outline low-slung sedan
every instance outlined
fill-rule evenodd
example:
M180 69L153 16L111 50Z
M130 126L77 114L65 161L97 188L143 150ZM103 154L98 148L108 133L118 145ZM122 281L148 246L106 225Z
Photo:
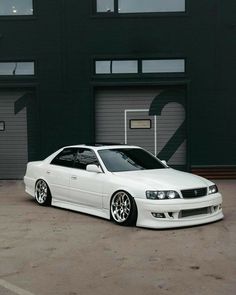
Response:
M222 197L216 185L207 179L188 173L177 171L167 166L165 162L160 160L140 147L123 145L78 145L65 147L52 154L43 161L29 162L24 179L26 192L33 196L39 205L51 205L86 213L109 219L120 225L134 225L152 228L164 228L188 226L209 223L223 218L222 205Z

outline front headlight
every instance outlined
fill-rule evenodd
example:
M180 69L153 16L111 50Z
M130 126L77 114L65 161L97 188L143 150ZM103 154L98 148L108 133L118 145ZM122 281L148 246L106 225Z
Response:
M169 190L171 191L146 191L146 198L149 199L156 200L171 199L180 198L179 194L175 191Z
M218 189L216 185L212 185L210 186L209 187L208 194L213 194L218 192Z

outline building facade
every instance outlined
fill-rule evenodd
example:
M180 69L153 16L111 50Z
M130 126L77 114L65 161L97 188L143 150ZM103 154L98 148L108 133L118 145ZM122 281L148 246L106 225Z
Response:
M23 178L26 161L41 159L64 145L97 142L113 142L140 145L179 169L201 172L213 170L222 171L225 175L236 168L236 96L235 70L236 66L236 19L236 1L207 0L203 2L191 0L70 0L52 0L48 1L36 0L1 0L0 5L0 179Z

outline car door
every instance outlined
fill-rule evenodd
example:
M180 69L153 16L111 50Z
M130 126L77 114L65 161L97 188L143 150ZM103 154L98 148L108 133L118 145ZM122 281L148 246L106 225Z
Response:
M71 202L83 206L97 208L102 209L103 186L105 174L103 173L99 173L86 171L86 167L90 164L94 164L99 165L99 162L94 151L92 149L84 148L78 148L75 158L74 168L70 175L70 192Z
M47 179L53 198L62 201L70 201L70 188L69 190L70 182L70 176L73 170L72 168L74 165L74 161L77 150L76 148L65 148L54 158L48 166L46 171L46 175Z

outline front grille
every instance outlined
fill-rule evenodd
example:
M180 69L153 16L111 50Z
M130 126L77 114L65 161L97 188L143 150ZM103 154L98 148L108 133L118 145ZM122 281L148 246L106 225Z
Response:
M183 198L195 198L202 197L207 195L207 187L202 187L204 188L189 189L185 190L181 190L181 191Z
M179 218L183 218L193 216L204 214L208 214L211 213L211 208L209 207L206 207L202 208L192 209L186 210L182 210L180 213L180 214Z

